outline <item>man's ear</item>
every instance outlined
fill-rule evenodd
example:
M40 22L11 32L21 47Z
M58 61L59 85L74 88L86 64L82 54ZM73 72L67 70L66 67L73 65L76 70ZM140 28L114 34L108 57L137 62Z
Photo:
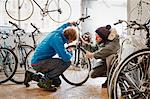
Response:
M108 37L108 40L112 40L116 37L117 33L117 30L114 28L112 28L110 33Z

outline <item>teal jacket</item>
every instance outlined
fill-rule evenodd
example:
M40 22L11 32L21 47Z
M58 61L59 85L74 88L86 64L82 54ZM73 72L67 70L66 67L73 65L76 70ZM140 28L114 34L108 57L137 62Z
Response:
M31 62L31 64L39 64L37 63L41 60L44 60L52 58L54 55L58 54L58 55L62 60L66 62L70 61L72 55L65 49L64 44L68 42L68 40L64 37L63 33L64 29L71 25L70 23L65 23L67 24L64 24L58 28L54 31L50 32L42 41L36 48L33 56Z

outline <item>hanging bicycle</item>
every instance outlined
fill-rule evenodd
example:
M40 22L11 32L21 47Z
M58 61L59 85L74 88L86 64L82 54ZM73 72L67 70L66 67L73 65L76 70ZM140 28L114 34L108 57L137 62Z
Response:
M13 19L19 21L24 21L30 18L33 14L34 10L34 6L33 2L35 3L40 10L41 12L42 17L48 16L54 21L60 23L60 22L64 22L70 18L72 12L70 4L69 5L68 1L64 0L46 0L45 5L43 8L41 5L36 1L38 0L6 0L5 5L5 9L7 14Z

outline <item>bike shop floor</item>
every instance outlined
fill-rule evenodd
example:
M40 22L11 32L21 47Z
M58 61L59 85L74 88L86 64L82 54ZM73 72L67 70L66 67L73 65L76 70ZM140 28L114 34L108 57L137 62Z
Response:
M106 79L105 77L100 77L93 79L89 78L88 81L81 86L73 86L68 84L63 80L62 79L62 83L59 89L55 92L53 92L45 91L39 88L36 84L37 84L36 82L32 82L30 83L30 87L27 88L23 85L21 85L15 84L9 81L5 83L0 85L0 99L108 99L107 92L107 88L103 88L101 87L102 83L104 83Z

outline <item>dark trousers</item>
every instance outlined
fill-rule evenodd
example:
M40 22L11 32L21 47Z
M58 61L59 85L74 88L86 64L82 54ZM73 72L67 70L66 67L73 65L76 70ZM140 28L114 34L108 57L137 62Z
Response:
M38 69L35 71L43 73L46 79L53 79L57 78L70 66L71 62L69 61L70 62L65 62L61 59L57 58L50 58L52 59L41 60L38 64Z
M106 76L107 71L107 67L106 60L102 59L104 60L97 62L95 67L92 69L90 75L91 73L91 78L102 77L106 77L107 75Z

